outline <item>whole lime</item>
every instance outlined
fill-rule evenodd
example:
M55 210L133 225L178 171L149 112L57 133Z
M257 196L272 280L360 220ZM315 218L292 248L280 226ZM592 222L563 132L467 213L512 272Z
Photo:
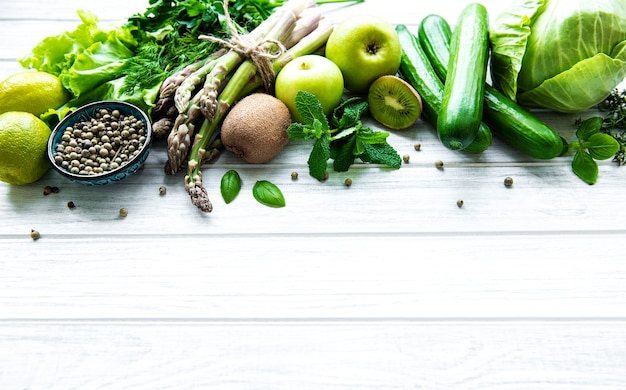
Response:
M50 166L47 156L47 145L51 132L50 128L41 120L31 113L12 111L0 114L0 181L11 184L22 185L32 183L38 180L46 173Z
M50 109L55 109L66 103L70 98L70 94L63 86L60 80L57 76L45 72L37 71L22 71L9 76L0 83L0 114L11 111L16 111L27 112L39 116Z

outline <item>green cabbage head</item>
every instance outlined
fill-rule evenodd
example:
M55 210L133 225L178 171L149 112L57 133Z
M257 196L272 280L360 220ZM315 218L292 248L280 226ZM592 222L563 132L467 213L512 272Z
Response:
M510 7L496 18L491 28L490 37L492 48L491 76L494 86L521 105L529 107L540 107L566 113L576 113L594 106L603 101L626 77L626 0L514 0Z

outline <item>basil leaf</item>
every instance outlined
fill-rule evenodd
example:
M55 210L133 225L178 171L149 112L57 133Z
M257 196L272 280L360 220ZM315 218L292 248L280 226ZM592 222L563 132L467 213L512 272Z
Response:
M236 198L240 191L241 187L241 180L239 174L233 170L228 170L223 176L221 180L220 189L222 196L224 200L227 204L231 202Z
M597 160L606 160L613 157L618 151L620 146L618 141L613 137L607 134L601 133L597 133L592 135L588 138L587 147L591 156L592 157Z
M588 140L592 135L597 133L600 131L603 121L602 117L591 117L582 122L580 126L576 132L576 135L579 140Z
M578 151L574 156L572 162L572 168L575 174L584 181L588 184L593 184L597 181L598 173L598 165L589 153L582 151Z
M271 207L280 208L285 206L285 200L283 195L279 188L275 185L268 181L262 180L256 182L252 189L254 198L260 203L267 206Z

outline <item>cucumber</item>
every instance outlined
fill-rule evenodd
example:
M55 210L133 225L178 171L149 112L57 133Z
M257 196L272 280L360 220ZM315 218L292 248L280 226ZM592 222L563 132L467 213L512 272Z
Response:
M415 88L422 98L424 119L435 127L441 106L443 95L444 85L435 72L424 52L420 46L416 35L409 31L406 25L400 24L395 27L400 40L402 51L400 70L400 75ZM485 150L491 145L492 139L492 134L489 128L485 124L481 123L477 136L469 146L463 150L472 153L479 153Z
M510 146L534 158L547 160L561 155L565 147L562 139L556 131L488 84L485 84L484 103L482 120L490 127L496 137L502 140ZM433 68L441 80L446 80L448 65L450 42L450 36L445 30L451 30L446 20L438 15L429 15L421 21L418 30L418 40Z
M463 9L456 25L452 32L448 68L448 73L444 86L444 92L442 104L437 123L437 133L442 143L451 150L463 149L469 145L476 136L482 119L484 87L486 79L488 56L488 16L486 8L478 3L471 3Z

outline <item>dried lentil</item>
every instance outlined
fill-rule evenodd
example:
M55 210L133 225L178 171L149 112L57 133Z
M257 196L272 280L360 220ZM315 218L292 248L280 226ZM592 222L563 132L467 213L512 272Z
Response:
M465 202L461 199L458 199L456 203L459 208L463 207L464 203Z
M410 159L410 156L408 154L404 154L406 155L403 155L403 159L404 163L408 163Z
M55 150L54 159L56 164L73 173L84 175L94 175L113 170L125 165L143 149L146 139L146 131L144 123L132 115L125 115L116 110L110 112L106 109L101 109L94 117L66 128L61 139Z
M165 195L166 193L166 187L164 186L160 186L159 189L159 194L161 195Z
M437 168L438 169L443 169L444 164L442 160L437 160L435 163L435 165Z
M125 208L120 208L119 213L120 217L124 218L125 217L128 215L128 210Z
M298 172L295 171L291 173L291 176L292 180L297 180L298 178Z
M504 184L507 188L512 186L513 184L513 179L510 177L506 177L504 180Z
M421 149L421 145L420 143L416 143L414 144L414 148L416 151L420 151Z
M348 186L348 187L352 185L352 179L348 178L346 178L344 182L345 185Z

